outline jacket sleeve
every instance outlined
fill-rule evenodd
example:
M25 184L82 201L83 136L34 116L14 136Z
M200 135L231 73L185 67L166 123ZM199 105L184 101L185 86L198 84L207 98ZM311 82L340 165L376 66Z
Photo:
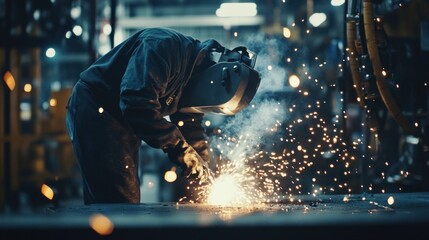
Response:
M178 126L181 132L186 140L198 153L206 162L209 162L209 149L207 137L205 130L202 124L204 114L192 113L186 113L176 112L170 116L170 120Z
M167 150L173 148L179 141L184 139L177 126L163 118L162 114L160 113L161 105L158 98L165 92L170 75L170 65L167 57L159 55L157 50L158 42L156 39L150 39L139 43L129 60L126 70L123 76L120 88L120 106L125 120L139 137L152 147Z

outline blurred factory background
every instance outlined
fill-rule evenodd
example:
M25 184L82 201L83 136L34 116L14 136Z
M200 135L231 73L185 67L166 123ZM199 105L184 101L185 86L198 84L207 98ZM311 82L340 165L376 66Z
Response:
M300 149L304 147L310 152L324 148L319 146L327 131L332 131L335 136L327 146L331 150L312 158L313 169L299 174L301 183L297 194L314 193L314 176L329 171L318 179L317 185L329 186L333 181L347 184L341 186L320 188L320 193L350 193L400 191L429 191L429 113L429 0L380 0L368 1L322 0L258 0L254 1L186 0L0 0L0 67L1 73L0 97L0 209L18 210L23 207L35 208L49 204L81 198L81 179L65 126L65 106L72 88L82 71L98 58L139 29L156 26L170 27L201 40L214 38L229 48L244 44L260 55L257 64L263 75L261 89L263 97L286 103L283 126L288 126L297 119L304 119L303 124L295 126L294 149L284 150L291 144L289 140L275 146L277 152L295 153L296 162L306 162L308 155ZM178 201L186 190L186 180L177 177L178 172L161 151L149 147L143 143L140 168L141 176L142 202L167 202ZM229 117L221 116L206 116L207 133L212 136L218 134ZM304 120L315 110L308 107L316 102L318 119L326 119L324 124L335 127L319 131L307 130L312 120ZM288 138L290 131L283 128L276 137ZM346 164L337 164L333 171L332 166L345 158L352 160ZM237 6L222 3L245 4ZM216 156L216 148L211 153ZM54 195L46 194L51 190Z

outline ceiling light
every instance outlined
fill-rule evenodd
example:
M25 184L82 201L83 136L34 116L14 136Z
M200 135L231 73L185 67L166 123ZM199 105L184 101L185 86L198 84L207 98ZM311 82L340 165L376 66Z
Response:
M216 11L216 15L219 17L249 17L256 16L257 14L257 6L255 3L249 2L245 2L241 3L222 3L218 9Z

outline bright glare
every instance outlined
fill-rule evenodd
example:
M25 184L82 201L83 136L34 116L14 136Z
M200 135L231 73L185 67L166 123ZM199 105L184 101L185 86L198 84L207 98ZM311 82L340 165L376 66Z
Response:
M394 197L392 196L390 196L387 201L389 205L393 205L394 203Z
M255 3L249 2L245 2L241 3L222 3L218 9L216 11L216 15L219 17L249 17L256 16L257 14L257 6Z
M106 36L107 35L111 34L112 30L112 26L109 24L105 24L103 27L103 32Z
M406 142L411 144L415 145L419 144L420 140L419 138L412 136L407 136L406 138Z
M344 4L345 2L345 0L331 0L331 5L334 6L340 6Z
M6 71L3 77L4 81L10 90L11 91L13 91L15 87L16 83L14 78L11 72L10 71Z
M81 15L81 7L79 6L75 7L74 7L70 10L70 14L73 19L76 19L80 17Z
M32 88L32 85L28 83L24 85L24 91L27 92L31 92Z
M293 75L290 76L288 80L289 81L289 85L294 88L297 88L300 84L300 80L298 76L293 74Z
M50 200L52 200L54 196L54 191L53 193L52 187L51 189L48 185L44 184L41 187L41 192L44 196Z
M77 25L75 25L72 30L73 32L76 36L80 36L83 32L83 30L81 26Z
M283 36L286 38L290 38L291 36L291 32L289 28L285 27L283 29Z
M49 102L49 104L51 107L55 107L57 104L57 100L55 98L51 98Z
M70 39L71 35L72 37L72 32L71 31L67 31L65 35L66 38L69 39Z
M211 124L212 123L208 120L205 121L205 126L209 127Z
M171 170L167 171L166 171L164 175L164 177L165 181L170 182L170 183L176 181L177 177L177 175L175 171Z
M89 223L92 229L99 234L105 236L103 235L108 235L112 233L114 228L114 225L109 218L101 214L96 213L90 217Z
M34 21L35 20L39 20L40 18L40 11L39 10L35 10L33 14Z
M247 195L243 188L239 185L240 181L236 176L229 174L224 174L215 179L213 183L210 187L208 196L207 203L213 205L220 205L224 206L228 205L241 204L249 202Z
M47 57L52 58L56 55L56 52L54 48L48 48L45 53Z
M319 26L326 21L327 17L325 13L315 13L310 16L309 21L314 27L318 27Z
M31 120L32 116L31 108L31 104L27 102L21 102L20 105L20 119L24 121L27 121Z

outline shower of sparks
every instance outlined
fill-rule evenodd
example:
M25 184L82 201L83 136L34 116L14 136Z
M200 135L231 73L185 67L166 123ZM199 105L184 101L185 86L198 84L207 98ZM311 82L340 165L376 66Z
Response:
M304 194L315 196L325 193L342 192L351 194L352 190L347 180L353 175L357 173L357 169L353 168L356 156L348 152L340 128L340 116L336 116L332 119L326 120L316 111L325 103L318 101L306 105L304 112L301 105L284 106L287 103L262 103L255 105L252 111L256 118L270 114L265 110L270 108L274 114L279 109L286 109L289 114L296 113L295 118L285 120L286 113L281 111L277 114L271 115L278 117L267 126L263 124L268 122L261 119L247 118L240 118L241 130L230 135L226 135L231 131L224 128L217 140L217 148L223 157L217 166L216 177L213 182L207 185L189 187L197 191L197 202L202 202L214 205L226 206L289 202L300 201L299 196ZM257 130L254 124L265 126ZM301 92L303 97L308 96L308 92ZM352 147L357 147L360 143L356 141ZM319 183L319 179L324 182ZM237 136L233 134L242 134Z
M192 198L184 197L179 201L201 202L213 205L227 206L236 205L254 205L268 203L301 202L300 196L306 195L315 196L326 193L347 194L358 192L386 191L381 184L375 184L370 181L364 185L357 184L364 171L368 173L367 178L378 179L386 182L393 181L385 175L388 163L378 166L376 157L378 134L374 132L372 141L362 131L345 138L344 128L348 121L359 121L352 112L342 111L340 105L344 103L344 93L340 91L335 96L336 106L326 96L328 91L335 92L336 84L328 84L320 73L335 68L339 73L343 71L343 63L327 63L323 56L312 56L310 61L304 61L297 70L305 84L296 88L292 99L286 95L282 101L274 102L253 100L251 105L235 116L230 124L218 128L215 134L211 152L218 157L216 161L215 178L209 183L201 184L191 181L187 189L192 191ZM270 61L261 66L262 80L274 86L277 78L282 83L284 76L278 76L271 70L283 68ZM298 55L303 49L293 48L286 61L298 61ZM397 178L406 178L410 173L402 170ZM359 127L371 129L365 122ZM289 28L298 27L294 22ZM259 59L265 58L261 53ZM344 203L349 200L345 196ZM348 61L342 58L342 62Z
M297 196L305 194L314 196L329 192L352 192L347 179L358 171L352 168L356 156L347 150L347 146L342 137L342 131L340 127L340 116L336 116L332 119L326 119L317 112L328 103L317 100L308 104L268 103L259 103L254 106L250 117L237 120L240 126L240 131L227 129L222 129L218 137L216 147L223 157L217 166L216 177L211 184L191 187L197 191L197 201L222 206L288 202L294 202ZM270 122L263 118L270 114L266 109L273 112L283 109L287 111L276 114L272 114L278 119ZM308 98L311 94L307 91L299 91L302 98ZM356 142L352 147L356 148L360 143ZM292 119L283 119L290 116ZM319 184L318 179L324 182ZM260 125L264 126L263 130Z

